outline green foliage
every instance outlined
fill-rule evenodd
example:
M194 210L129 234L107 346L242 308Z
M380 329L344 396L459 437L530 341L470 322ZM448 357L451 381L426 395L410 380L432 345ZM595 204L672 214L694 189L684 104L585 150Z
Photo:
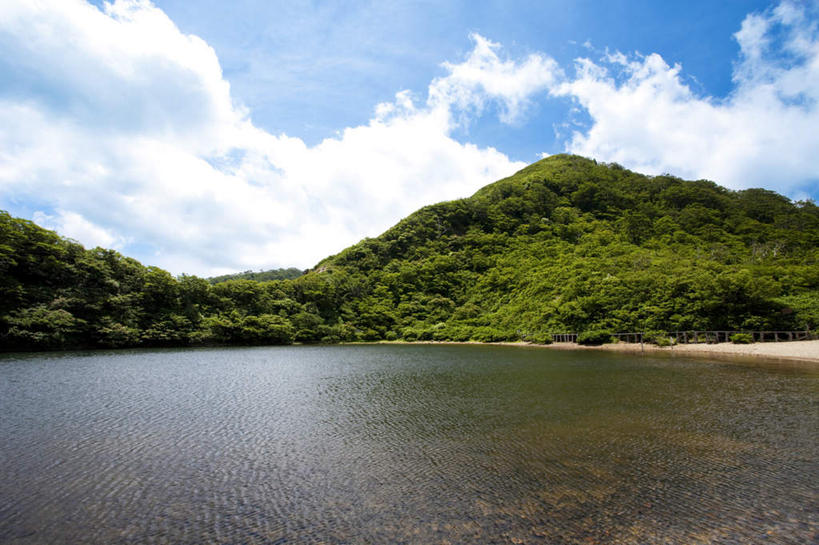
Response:
M613 341L613 332L609 330L588 330L577 335L577 343L583 345L600 345L610 343Z
M217 343L254 345L259 344L290 344L294 341L295 335L293 326L287 319L277 315L266 314L245 316L234 310L228 314L223 314L207 317L204 321L206 332L203 339Z
M243 272L212 277L205 280L211 284L216 284L231 280L250 280L259 282L263 282L275 280L291 280L300 277L304 272L297 268L292 267L288 268L282 268L256 272L249 270Z
M14 347L31 347L37 349L48 349L63 348L71 345L72 337L78 333L84 322L76 318L69 312L63 309L51 309L39 304L38 306L13 311L5 320L8 326L7 337L8 342Z
M553 339L551 333L542 332L538 332L527 337L526 340L535 344L547 345L553 343Z
M28 222L0 212L0 347L5 350L220 344L272 344L390 340L511 341L551 342L551 332L583 330L582 341L607 342L611 331L733 330L750 329L807 330L819 327L819 208L810 201L796 203L762 188L734 192L704 180L690 182L671 176L649 177L580 157L557 154L531 165L512 176L482 188L469 198L425 206L378 237L366 239L324 260L307 273L292 269L203 279L185 275L178 278L107 249L88 249ZM658 333L651 342L667 342Z
M643 342L654 344L658 346L670 346L674 344L674 340L670 337L666 331L653 330L643 332Z
M474 329L471 336L471 340L482 342L500 342L512 340L516 340L513 336L506 332L494 327L486 326L478 327Z
M801 292L776 298L774 302L782 307L780 312L787 316L793 315L795 317L793 321L796 330L813 330L819 323L819 292L814 291L812 292L803 291Z
M738 333L731 335L730 340L733 344L750 344L754 342L752 335L745 333Z
M242 319L239 333L241 342L245 344L291 344L294 339L294 334L293 327L288 320L280 316L268 314L262 314L258 316L247 316Z
M140 331L135 328L127 326L117 322L113 322L109 317L104 317L96 328L96 336L97 344L106 347L114 348L134 346L140 343Z

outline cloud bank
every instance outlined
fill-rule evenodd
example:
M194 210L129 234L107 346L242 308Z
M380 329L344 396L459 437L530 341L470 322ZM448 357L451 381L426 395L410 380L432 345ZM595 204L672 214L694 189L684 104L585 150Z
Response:
M513 116L532 83L520 76L532 67L499 60L489 43L476 36L479 51L430 86L430 101L417 105L407 91L398 93L393 102L378 105L368 124L348 129L310 148L297 138L271 134L255 127L248 112L233 101L214 51L200 38L183 34L163 12L145 0L118 0L100 10L79 0L58 1L5 3L0 8L0 47L4 53L1 69L7 73L0 96L0 184L4 206L27 202L38 222L89 245L107 245L174 271L204 274L281 265L308 266L367 235L377 235L407 213L431 202L461 197L524 166L494 149L459 143L448 135L456 123L454 109L488 100L501 100ZM508 81L490 97L478 99L477 83L460 74L474 64L479 73Z
M671 66L657 54L627 56L621 53L607 55L598 62L585 58L576 60L576 76L551 89L551 94L570 97L591 117L591 125L575 131L566 146L568 151L622 164L642 172L657 174L665 172L688 178L708 178L733 188L768 187L796 197L819 186L819 75L819 33L816 16L816 4L784 2L766 12L748 15L734 36L741 50L733 72L734 91L723 99L697 95L684 81L680 64Z
M297 137L266 132L253 124L251 113L234 101L214 50L200 38L182 33L166 14L146 0L118 0L99 9L79 0L0 3L0 103L0 208L29 211L33 219L89 246L104 245L178 273L215 274L251 268L297 265L305 268L365 236L377 235L403 216L425 204L463 196L524 166L495 149L456 141L452 132L493 106L504 123L523 123L533 102L568 96L588 115L591 124L577 128L565 143L566 150L652 173L668 172L687 177L707 177L732 187L764 186L797 196L819 180L816 157L819 150L819 45L815 19L801 6L786 2L764 13L748 15L735 37L741 48L734 72L735 92L723 99L699 96L684 83L681 66L670 66L661 56L610 54L599 60L581 59L566 70L544 53L513 60L500 56L501 45L473 34L474 48L462 62L442 64L445 74L431 82L424 98L401 90L392 101L375 106L372 119L311 147Z

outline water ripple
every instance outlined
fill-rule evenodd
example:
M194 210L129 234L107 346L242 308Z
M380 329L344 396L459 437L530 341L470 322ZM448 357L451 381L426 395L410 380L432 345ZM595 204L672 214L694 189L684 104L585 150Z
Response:
M819 377L814 373L761 367L748 368L691 361L494 347L412 346L366 346L144 351L4 356L0 365L0 544L340 544L644 543L799 544L817 541L819 501L814 475L818 474Z

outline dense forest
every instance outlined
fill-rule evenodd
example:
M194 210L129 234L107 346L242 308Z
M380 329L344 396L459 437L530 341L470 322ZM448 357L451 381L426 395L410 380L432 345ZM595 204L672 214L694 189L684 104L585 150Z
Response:
M306 272L297 268L292 267L288 268L282 268L256 272L249 270L243 272L206 278L211 284L215 284L231 280L247 279L248 280L263 281L293 279L298 277Z
M716 329L814 329L819 323L819 209L813 202L795 202L764 188L732 191L706 180L686 181L667 175L650 177L577 156L559 155L546 158L463 199L431 205L417 211L377 238L367 239L328 258L302 276L269 280L242 275L214 282L186 274L179 277L103 248L89 249L29 222L0 212L0 345L4 350L226 344L273 344L382 340L528 340L547 343L554 332Z

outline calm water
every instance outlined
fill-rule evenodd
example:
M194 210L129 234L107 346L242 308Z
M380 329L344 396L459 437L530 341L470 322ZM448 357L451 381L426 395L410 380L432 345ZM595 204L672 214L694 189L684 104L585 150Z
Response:
M811 543L819 534L819 374L805 370L595 353L480 346L380 346L363 346L143 351L0 357L0 544L133 544L156 543L290 544L691 543Z

